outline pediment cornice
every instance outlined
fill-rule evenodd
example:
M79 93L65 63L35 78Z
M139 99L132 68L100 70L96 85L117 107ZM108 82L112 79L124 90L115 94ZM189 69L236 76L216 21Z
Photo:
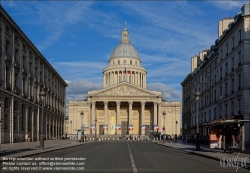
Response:
M97 91L90 92L88 93L88 97L98 97L105 96L105 97L109 96L113 97L126 96L135 96L146 97L161 97L161 93L159 92L155 92L149 91L145 89L129 83L127 82L123 82L118 84L117 84L101 90Z

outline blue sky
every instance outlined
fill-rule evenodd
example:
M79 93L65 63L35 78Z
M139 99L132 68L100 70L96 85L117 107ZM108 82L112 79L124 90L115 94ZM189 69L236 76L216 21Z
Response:
M243 4L249 1L171 1L79 1L10 1L3 0L1 3L4 8L45 57L52 65L69 85L67 88L67 100L84 100L88 90L102 89L102 70L108 65L108 61L112 51L120 42L121 34L124 27L124 21L126 21L131 43L138 51L142 62L142 66L147 69L147 89L161 91L163 95L164 99L171 101L181 101L181 83L184 79L191 71L191 57L214 44L218 34L218 21L225 17L233 17L240 11Z

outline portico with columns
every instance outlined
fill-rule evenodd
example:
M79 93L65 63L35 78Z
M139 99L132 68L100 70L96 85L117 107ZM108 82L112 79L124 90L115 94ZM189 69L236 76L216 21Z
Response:
M130 45L129 34L125 26L121 34L121 40L119 45L112 51L109 61L109 65L103 69L103 89L99 90L89 91L84 101L69 101L68 107L69 113L69 134L75 134L78 132L73 129L80 129L83 123L85 130L85 134L91 135L95 135L95 130L91 130L89 127L96 124L96 131L97 135L138 135L148 135L151 130L162 133L171 134L180 134L180 112L181 106L180 102L171 102L163 100L161 92L146 90L146 80L147 72L145 68L141 66L141 61L138 53L134 46ZM108 125L108 129L103 131L103 125ZM116 130L117 125L121 125L121 130ZM133 125L133 130L128 130L129 125ZM83 119L81 119L80 112L84 112ZM158 125L159 129L155 130L153 125ZM145 126L145 130L141 128L141 124ZM165 117L163 116L163 112L167 113ZM162 129L164 125L165 130Z

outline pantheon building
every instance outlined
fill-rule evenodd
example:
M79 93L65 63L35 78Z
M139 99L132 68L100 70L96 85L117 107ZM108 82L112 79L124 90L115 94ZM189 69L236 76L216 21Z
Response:
M97 135L133 135L148 135L150 131L159 132L163 134L180 134L180 112L181 106L180 102L171 102L163 100L161 92L147 90L146 84L147 72L145 68L141 66L141 59L135 47L130 44L129 33L125 26L124 31L122 31L120 44L113 50L110 57L108 66L103 69L103 89L90 91L88 93L85 100L81 101L69 101L68 107L69 115L68 134L76 134L79 129L84 126L86 135L94 135L96 130Z

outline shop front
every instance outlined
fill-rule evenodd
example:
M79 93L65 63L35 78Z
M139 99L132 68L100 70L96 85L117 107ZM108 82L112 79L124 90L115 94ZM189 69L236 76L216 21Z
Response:
M211 122L206 125L210 126L209 135L209 147L212 148L222 148L225 152L232 149L232 148L244 151L245 149L245 135L244 124L250 122L250 120L229 119L223 120Z

